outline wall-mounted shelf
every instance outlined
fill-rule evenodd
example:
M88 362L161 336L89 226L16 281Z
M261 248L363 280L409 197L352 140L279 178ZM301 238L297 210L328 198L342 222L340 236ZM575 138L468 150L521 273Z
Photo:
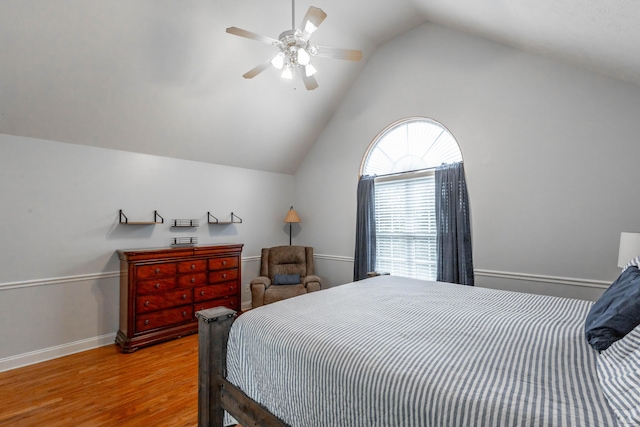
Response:
M211 224L221 225L238 223L242 223L242 219L236 215L232 212L231 213L231 221L220 221L214 216L209 212L208 213L208 223Z
M198 238L196 237L179 237L175 238L171 238L171 245L174 246L190 245L194 245L198 243Z
M120 219L119 220L120 224L135 225L143 225L160 224L164 223L164 218L158 214L157 209L154 213L154 221L129 221L128 217L124 214L122 209L119 209L119 215Z
M199 227L199 220L197 219L175 219L171 220L171 227Z

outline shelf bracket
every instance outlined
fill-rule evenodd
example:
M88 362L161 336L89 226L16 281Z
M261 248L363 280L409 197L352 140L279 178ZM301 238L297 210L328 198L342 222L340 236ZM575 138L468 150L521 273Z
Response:
M208 213L208 223L211 224L218 224L219 222L218 218L217 218L214 216L209 212ZM212 220L213 218L213 222Z

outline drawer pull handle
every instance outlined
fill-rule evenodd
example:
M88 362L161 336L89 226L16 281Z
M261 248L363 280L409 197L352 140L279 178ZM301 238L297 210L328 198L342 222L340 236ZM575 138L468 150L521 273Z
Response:
M200 294L202 296L206 295L205 294L205 291L201 291Z
M187 299L187 295L185 294L183 294L182 297L183 300L186 300Z
M185 311L182 312L183 317L186 317L187 316L187 312Z
M155 271L156 274L159 274L160 272L160 268L156 268Z
M159 289L160 287L160 283L156 283L155 286L156 289Z
M149 306L150 302L151 301L145 301L144 306L145 304L145 307Z
M222 266L226 266L227 265L227 261L222 261Z
M195 283L196 280L194 276L192 279L191 277L191 283Z
M222 276L223 280L224 279L227 277L226 273L223 273Z
M191 267L192 270L195 270L196 267L195 264L192 264Z
M146 325L149 325L150 321L148 319L144 321L145 326Z

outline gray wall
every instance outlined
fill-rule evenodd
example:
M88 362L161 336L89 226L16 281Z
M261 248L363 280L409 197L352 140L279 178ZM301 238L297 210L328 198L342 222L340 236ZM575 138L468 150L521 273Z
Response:
M196 236L200 243L244 243L242 276L245 285L258 274L260 249L264 246L288 244L288 230L282 221L293 200L293 176L47 141L24 138L0 134L0 234L3 244L0 278L0 370L93 346L112 342L118 327L119 264L115 249L168 246L172 237ZM138 226L118 224L119 208L133 221L151 221L155 209L166 219L164 224ZM229 220L231 211L243 219L243 224L207 225L207 211L222 220ZM199 219L201 226L195 229L172 229L169 225L171 219ZM243 288L243 304L250 302L250 294Z
M633 186L640 181L640 169L634 156L640 134L640 88L554 61L435 25L426 24L378 48L296 174L296 203L315 213L312 221L305 223L305 237L321 253L353 257L355 218L355 194L360 164L370 142L389 124L404 117L421 116L437 119L449 129L457 139L464 155L472 215L474 257L478 285L594 299L619 272L616 266L619 232L640 229L640 201ZM335 284L350 281L349 271L333 279Z
M638 230L640 206L633 189L640 176L633 154L640 134L640 88L428 23L377 49L295 176L284 175L10 136L0 134L0 235L4 244L0 273L0 370L112 342L118 326L118 266L115 249L167 245L171 237L195 234L201 243L243 242L243 283L258 273L260 247L288 244L288 229L281 221L292 203L304 222L294 225L294 243L315 246L317 271L329 287L351 281L355 222L355 193L360 163L369 144L383 128L402 117L428 116L446 125L458 140L464 155L471 202L475 266L479 286L595 299L618 273L616 263L619 232ZM149 220L156 209L167 219L197 218L204 224L192 233L173 230L167 225L123 226L117 223L120 208L133 220ZM232 211L244 219L243 224L218 227L205 225L207 210L222 219Z

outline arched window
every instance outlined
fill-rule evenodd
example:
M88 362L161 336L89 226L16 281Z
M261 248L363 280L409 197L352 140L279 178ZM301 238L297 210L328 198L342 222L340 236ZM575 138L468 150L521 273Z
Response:
M382 131L371 144L361 165L361 175L375 175L376 265L376 271L388 272L394 275L436 281L437 263L435 196L435 168L444 163L454 163L463 161L461 151L453 135L442 125L434 120L426 118L408 118L392 124Z

